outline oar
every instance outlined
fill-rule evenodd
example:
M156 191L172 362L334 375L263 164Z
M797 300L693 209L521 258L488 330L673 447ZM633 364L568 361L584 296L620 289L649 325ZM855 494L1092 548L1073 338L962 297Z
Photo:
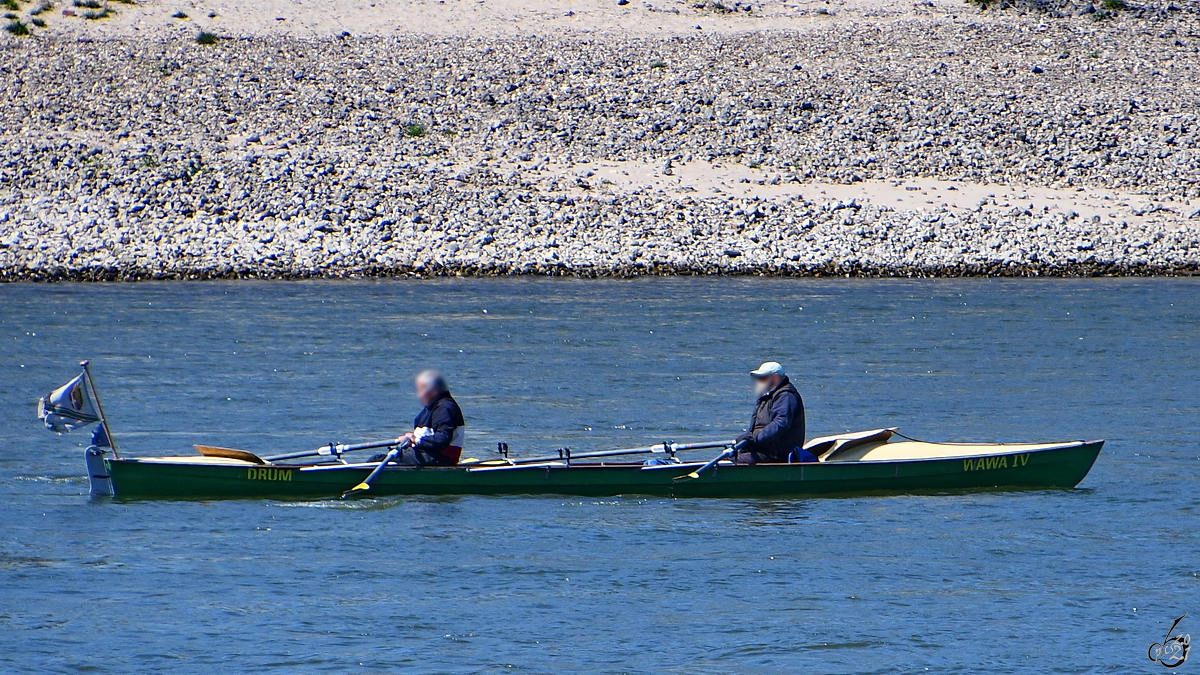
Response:
M262 458L268 461L273 461L315 456L333 455L338 456L350 452L394 446L398 442L394 439L385 441L370 442L358 444L331 444L309 451L269 456Z
M387 453L384 458L368 475L364 480L352 488L342 493L341 499L346 500L352 495L369 490L371 481L382 471L389 462L405 448L410 446L406 439L403 444L397 447L392 447Z
M742 441L728 448L713 459L694 471L685 475L673 477L673 481L678 482L697 479L704 472L715 465L722 460L734 455L749 442L747 441Z
M617 450L580 453L561 452L557 455L511 459L506 462L516 465L525 464L535 464L554 461L596 458L641 454L666 453L672 453L690 450L727 447L734 441L707 441L687 444L665 443L645 447ZM461 462L459 466L485 465L504 460L476 460L471 462Z
M195 445L196 450L205 456L220 457L239 459L257 464L263 464L276 461L315 456L339 456L348 452L388 447L396 444L395 440L383 441L358 444L330 444L313 450L262 457L250 452L236 449L202 445Z

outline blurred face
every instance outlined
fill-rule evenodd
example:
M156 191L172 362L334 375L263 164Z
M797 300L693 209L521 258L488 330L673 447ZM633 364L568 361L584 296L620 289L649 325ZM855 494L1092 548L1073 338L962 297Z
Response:
M433 401L437 397L440 392L432 379L428 378L418 377L415 382L415 388L416 396L423 405L427 405Z
M754 393L756 397L760 397L770 392L777 387L781 380L780 375L770 375L762 377L754 377Z

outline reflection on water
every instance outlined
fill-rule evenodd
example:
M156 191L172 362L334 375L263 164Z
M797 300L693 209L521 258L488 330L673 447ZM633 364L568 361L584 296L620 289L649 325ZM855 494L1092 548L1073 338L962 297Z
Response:
M756 527L768 527L794 525L811 517L813 509L811 502L801 500L785 501L772 501L762 500L744 502L744 523L749 526Z

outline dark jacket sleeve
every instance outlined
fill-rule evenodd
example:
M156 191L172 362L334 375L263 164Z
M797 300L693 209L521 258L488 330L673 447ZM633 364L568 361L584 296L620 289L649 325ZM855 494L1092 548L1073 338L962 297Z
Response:
M439 453L443 451L450 445L455 429L462 424L462 415L454 401L443 400L431 410L430 420L427 426L434 431L417 442L416 448L424 451Z
M797 416L800 409L800 403L798 397L790 392L786 392L776 399L771 408L771 421L752 438L755 446L770 447L783 441Z

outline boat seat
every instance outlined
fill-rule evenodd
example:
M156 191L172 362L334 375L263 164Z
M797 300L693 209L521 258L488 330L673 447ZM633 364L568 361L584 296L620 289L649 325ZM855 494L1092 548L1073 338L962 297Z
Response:
M827 462L851 449L869 444L875 444L887 442L899 428L885 428L880 429L814 438L804 445L804 449L817 457L819 462Z

